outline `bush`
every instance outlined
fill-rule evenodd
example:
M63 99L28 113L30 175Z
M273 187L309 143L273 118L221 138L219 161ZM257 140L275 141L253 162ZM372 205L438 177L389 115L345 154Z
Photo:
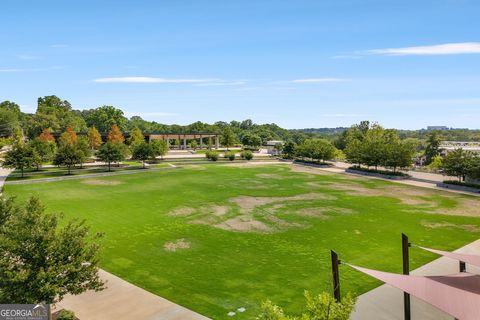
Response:
M231 160L229 161L234 161L236 156L235 157L235 153L233 152L227 152L224 154L224 158L227 159Z
M251 151L247 150L246 150L241 153L241 158L246 160L250 160L253 159L253 153Z
M353 170L371 173L375 173L393 176L408 176L408 174L396 171L380 170L364 168L357 166L353 166L348 168L348 169Z
M58 314L57 320L76 320L76 318L74 312L69 310L67 310L63 309L59 311Z
M210 150L205 153L206 158L213 161L217 161L219 156L218 157L218 152L214 151L210 151Z

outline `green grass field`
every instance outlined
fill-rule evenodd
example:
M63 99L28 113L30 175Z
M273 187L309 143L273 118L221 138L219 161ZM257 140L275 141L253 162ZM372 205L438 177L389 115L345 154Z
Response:
M194 165L176 169L117 176L20 185L5 185L5 193L23 200L32 195L38 195L47 206L48 211L63 212L66 218L86 219L93 230L104 232L102 259L102 268L154 293L215 319L226 318L228 312L244 306L247 312L236 314L236 319L253 319L258 312L260 303L267 298L283 306L290 312L298 312L303 304L303 291L307 289L315 293L331 289L330 262L330 249L335 249L342 260L368 267L401 273L400 233L405 231L415 243L447 250L455 249L477 239L480 233L480 205L478 198L437 191L404 186L390 182L339 175L292 171L288 165L237 166L219 165ZM360 294L380 284L376 281L341 265L342 291ZM432 254L411 248L411 267L415 268L435 258Z

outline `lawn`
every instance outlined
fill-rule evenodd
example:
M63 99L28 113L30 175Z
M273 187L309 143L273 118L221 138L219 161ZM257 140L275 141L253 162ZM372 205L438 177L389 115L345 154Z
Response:
M244 306L247 310L232 317L238 319L253 319L258 312L260 303L268 298L292 312L298 312L303 303L302 293L306 289L316 293L331 289L330 249L335 249L342 260L368 267L401 273L400 233L405 231L416 244L451 250L478 239L480 232L480 203L477 198L439 191L404 186L386 181L330 174L313 174L309 168L304 172L293 171L286 165L243 166L239 165L193 165L171 170L87 179L5 186L5 193L23 199L33 195L38 195L47 206L48 211L63 212L66 218L85 218L93 230L104 232L101 267L152 292L215 319L226 318L228 312ZM380 284L376 281L341 265L342 293L350 291L360 294ZM415 268L435 258L433 254L411 248L411 267Z

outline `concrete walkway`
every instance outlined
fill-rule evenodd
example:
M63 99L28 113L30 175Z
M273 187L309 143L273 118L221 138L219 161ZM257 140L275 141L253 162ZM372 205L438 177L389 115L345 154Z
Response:
M391 286L385 284L360 296L357 302L355 311L351 317L352 320L403 320L403 292ZM411 272L411 274L418 275L445 275L458 273L459 267L459 261L444 257L441 257ZM412 320L452 320L453 317L418 299L411 297L411 302ZM480 255L480 239L455 251L457 252ZM467 265L467 272L480 274L480 268L474 267ZM422 249L412 247L410 250L410 256L414 256L417 250Z
M183 307L140 288L118 277L101 269L99 273L102 280L106 281L107 289L97 292L89 291L77 296L67 295L61 302L57 303L53 311L63 309L73 310L79 319L92 320L159 320L208 320L208 318Z
M3 187L8 176L13 170L11 169L5 169L7 168L0 167L0 194L2 193Z

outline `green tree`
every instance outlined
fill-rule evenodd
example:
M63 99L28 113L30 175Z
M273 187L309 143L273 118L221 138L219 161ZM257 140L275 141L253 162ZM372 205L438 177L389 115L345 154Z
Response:
M344 150L345 155L347 162L354 164L361 165L363 162L363 149L364 149L363 145L361 141L357 139L354 139L349 142Z
M443 157L440 156L440 155L432 157L432 160L429 165L426 166L428 169L435 172L439 170L443 167Z
M56 150L56 145L54 142L48 141L43 140L39 138L36 138L28 143L29 146L37 153L40 158L40 164L46 162L52 161L54 157Z
M141 130L137 127L136 127L131 130L129 139L128 140L129 144L134 148L135 146L145 142L145 139L143 134Z
M82 112L83 116L88 127L96 127L100 132L105 133L109 131L114 124L118 126L120 130L125 131L127 128L127 119L124 115L123 111L112 106L104 106L94 109L86 110Z
M336 301L334 297L327 293L323 293L318 295L312 295L308 292L305 292L306 304L305 309L299 317L291 316L285 314L281 307L275 305L270 301L268 300L262 304L262 311L256 318L256 320L349 320L357 300L350 294L343 298L341 302Z
M24 178L24 170L33 168L35 165L35 155L33 149L29 146L22 144L14 145L12 149L6 153L5 159L3 163L3 167L19 170L21 171L21 177Z
M142 160L143 168L145 168L145 161L150 159L154 159L155 157L155 152L151 145L147 143L145 141L138 144L135 144L134 147L132 155L132 159L138 160Z
M460 148L461 149L456 149L450 152L444 157L443 164L443 169L446 174L452 176L456 176L460 182L465 179L466 175L470 172L473 160L473 154Z
M0 197L0 253L0 302L5 303L13 303L32 304L40 302L50 304L60 301L67 293L76 295L88 290L102 291L104 285L98 276L99 252L98 241L101 235L97 234L90 236L89 228L85 225L84 221L71 221L64 224L59 224L61 216L57 214L46 214L43 207L37 198L32 198L23 206L16 206L12 200Z
M440 147L441 141L439 136L437 132L433 131L428 135L427 144L425 150L425 156L426 158L425 165L429 165L434 157L440 155L440 151L441 151Z
M227 150L236 143L236 137L233 131L228 127L224 129L222 136L222 143L227 149Z
M153 149L155 156L155 157L160 156L163 160L163 156L165 156L168 152L169 148L168 143L166 140L152 140L150 143Z
M35 124L37 127L35 136L39 134L39 131L45 128L50 128L54 131L62 131L69 127L73 129L73 131L78 132L84 131L86 128L85 122L79 111L72 110L71 104L66 100L62 100L56 96L52 95L38 98L38 104L35 116Z
M108 164L108 171L111 171L111 163L113 162L117 162L122 161L125 157L125 153L123 149L123 144L111 142L107 142L100 148L97 154L97 157L102 161Z
M295 155L296 144L292 141L287 141L283 147L283 157L289 159L293 159L293 158Z
M82 167L84 162L88 160L92 155L92 151L89 144L88 137L82 136L78 139L76 146L76 147L83 155L82 160L81 158L80 166Z
M78 164L82 164L85 160L85 156L83 152L75 145L67 144L59 147L54 158L53 162L55 165L67 167L68 174L71 174L71 168Z
M262 140L260 136L252 133L246 132L248 133L244 134L241 141L244 146L252 147L252 148L256 149L262 144Z
M312 160L316 160L324 162L327 160L332 160L335 155L335 148L332 143L327 140L323 139L306 139L302 144L297 147L297 151L298 155L302 157L311 158Z
M1 109L0 107L0 136L4 136L11 137L13 134L16 127L17 129L20 125L18 117L18 115L14 112L10 110L6 109Z

